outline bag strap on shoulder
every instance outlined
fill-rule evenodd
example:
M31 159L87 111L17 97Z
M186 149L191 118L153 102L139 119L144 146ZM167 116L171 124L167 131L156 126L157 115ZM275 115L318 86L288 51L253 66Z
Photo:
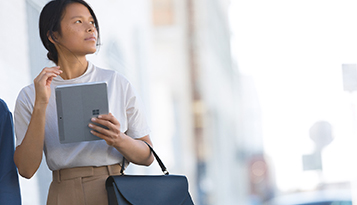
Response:
M149 145L146 141L142 141L147 144L154 156L156 160L161 168L161 169L164 174L165 175L169 175L169 173L167 169L160 158L159 157L154 150L151 145ZM123 159L120 173L123 175L124 175L125 166L125 162L126 160L124 156L123 155Z

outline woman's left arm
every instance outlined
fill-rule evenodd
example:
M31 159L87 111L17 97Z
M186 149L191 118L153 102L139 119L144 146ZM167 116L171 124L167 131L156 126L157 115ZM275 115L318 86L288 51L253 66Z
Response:
M120 124L118 120L110 113L105 115L101 115L96 118L92 118L91 121L94 123L90 123L89 126L92 130L91 133L98 137L104 139L107 143L109 145L114 147L129 161L136 164L149 166L153 162L154 158L149 148L143 141L147 142L148 144L153 145L148 134L142 138L134 139L124 133L120 131ZM105 126L107 129L97 125L95 123Z

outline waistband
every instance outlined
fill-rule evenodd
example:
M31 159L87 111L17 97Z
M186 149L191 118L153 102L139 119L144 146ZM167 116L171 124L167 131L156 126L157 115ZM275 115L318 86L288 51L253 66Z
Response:
M82 177L86 177L104 175L120 175L121 166L119 164L115 164L113 165L104 166L96 167L91 166L85 167L80 167L70 168L66 169L56 170L52 172L53 180L54 181L60 182L60 181L72 179Z

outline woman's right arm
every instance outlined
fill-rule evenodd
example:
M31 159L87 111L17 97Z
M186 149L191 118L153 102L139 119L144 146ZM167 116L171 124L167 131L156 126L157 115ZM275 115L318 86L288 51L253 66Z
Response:
M49 100L51 93L51 88L50 86L53 78L62 73L62 72L57 65L56 67L44 68L39 75L35 78L34 82L36 95L34 106L30 121L24 138L21 144L17 146L15 151L14 158L15 163L21 176L29 179L34 175L40 165L42 159L42 155L44 143L45 132L46 114L46 110Z

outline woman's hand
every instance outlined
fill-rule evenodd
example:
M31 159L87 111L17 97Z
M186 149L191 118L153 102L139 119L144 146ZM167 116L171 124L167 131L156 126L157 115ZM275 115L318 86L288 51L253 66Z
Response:
M120 131L120 124L118 120L110 113L105 115L100 115L96 118L92 118L91 121L106 127L107 128L104 128L93 123L89 124L89 127L93 129L91 132L92 134L105 140L108 145L111 146L117 147L120 145L120 141L125 137L124 135L125 134Z
M34 80L35 89L36 93L36 98L35 102L39 104L48 104L51 93L51 90L50 85L52 81L53 78L61 74L62 72L59 66L55 66L53 67L47 67L43 69L40 73Z
M99 115L98 118L92 118L91 121L95 123L89 123L89 127L92 129L91 133L96 136L105 140L108 145L114 147L130 162L137 164L149 166L153 161L154 159L149 148L143 141L147 142L148 144L152 145L149 135L140 138L134 139L128 136L120 131L120 124L118 120L110 113L106 115ZM100 126L106 126L104 128Z

